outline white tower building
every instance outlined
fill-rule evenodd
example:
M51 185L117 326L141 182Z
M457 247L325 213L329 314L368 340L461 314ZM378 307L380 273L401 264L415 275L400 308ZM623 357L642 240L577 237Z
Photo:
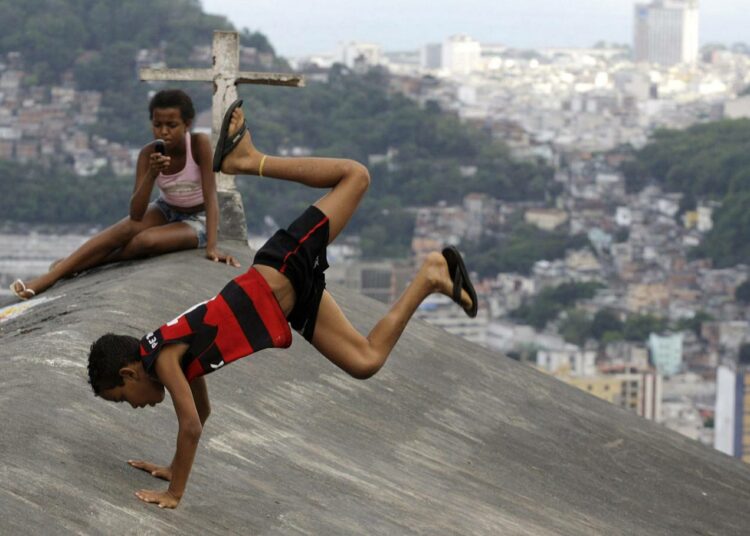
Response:
M692 63L697 60L699 48L699 17L698 0L655 0L648 4L641 3L635 4L634 38L635 60L639 62L650 62L668 66L680 63Z
M720 365L717 370L714 448L727 454L742 459L745 463L750 463L750 363L729 363Z
M450 37L443 43L442 50L442 68L454 75L467 75L480 66L481 54L481 48L480 43L465 35L455 35Z

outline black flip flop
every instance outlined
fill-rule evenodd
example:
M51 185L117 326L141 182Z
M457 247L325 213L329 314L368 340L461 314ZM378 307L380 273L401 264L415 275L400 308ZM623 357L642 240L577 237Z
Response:
M213 168L213 172L219 172L224 158L236 147L242 138L247 128L245 122L240 128L230 139L228 135L228 130L232 114L234 110L243 104L243 99L238 99L231 104L225 113L216 146L214 151Z
M476 317L478 309L477 294L470 280L468 272L461 256L457 248L452 245L443 249L442 253L448 264L449 273L453 282L453 293L452 298L454 302L463 307L461 300L461 289L466 290L471 299L472 303L470 308L463 309L470 318Z

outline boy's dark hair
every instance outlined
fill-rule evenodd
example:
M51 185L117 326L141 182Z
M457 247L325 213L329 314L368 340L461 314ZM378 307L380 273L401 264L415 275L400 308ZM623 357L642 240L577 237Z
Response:
M89 381L95 394L100 395L103 390L107 390L125 384L119 373L121 368L139 360L139 340L133 337L108 333L99 338L91 345L88 365Z
M168 89L157 92L150 101L149 106L149 118L153 119L153 113L155 108L179 108L182 120L187 123L191 123L195 116L195 111L193 103L191 99L184 91L177 89Z

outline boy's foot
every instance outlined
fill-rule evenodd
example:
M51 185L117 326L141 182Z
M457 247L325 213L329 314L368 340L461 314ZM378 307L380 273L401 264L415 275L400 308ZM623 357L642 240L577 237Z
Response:
M31 288L27 287L22 280L17 279L10 285L10 289L15 296L21 300L25 301L35 296L36 292Z
M256 150L252 143L251 135L247 128L243 112L241 108L242 100L240 99L231 104L224 116L220 133L214 153L213 170L232 175L237 174L257 174L258 168L262 154Z
M446 295L463 308L467 315L473 318L477 313L477 300L475 291L467 275L465 282L457 281L455 276L457 266L451 252L446 256L445 252L452 248L446 248L443 253L435 252L430 253L425 259L422 270L431 284L434 291Z

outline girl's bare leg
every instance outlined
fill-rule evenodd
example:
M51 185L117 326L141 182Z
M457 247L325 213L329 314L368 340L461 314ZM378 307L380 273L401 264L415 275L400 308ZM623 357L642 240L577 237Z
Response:
M136 235L147 228L166 224L166 222L160 210L150 206L140 222L125 218L97 234L82 245L70 255L56 263L50 271L26 283L26 287L32 289L38 294L46 290L60 279L69 275L98 265L108 261L108 257L117 250L123 247Z
M328 291L324 291L319 310L312 343L325 357L349 374L358 379L365 379L370 377L382 367L412 316L424 299L431 294L438 292L450 297L452 293L452 283L445 258L438 252L432 252L425 259L420 269L411 283L385 316L380 320L366 337L361 334L352 326ZM471 300L466 292L462 291L462 305L466 307L471 306Z
M108 262L114 262L183 250L196 248L198 244L198 237L195 230L188 224L181 222L176 222L145 229L136 235L121 249L108 258Z

